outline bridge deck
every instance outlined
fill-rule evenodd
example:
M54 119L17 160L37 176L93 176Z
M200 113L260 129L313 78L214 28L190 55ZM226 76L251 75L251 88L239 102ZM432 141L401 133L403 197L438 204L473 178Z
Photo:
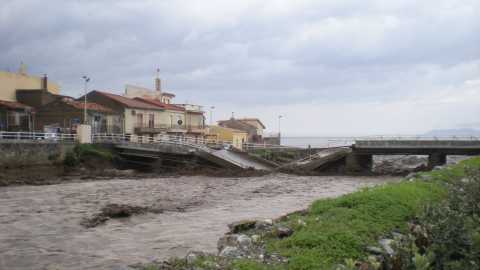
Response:
M433 153L438 153L454 155L480 155L480 140L357 140L352 147L355 153L364 154L414 154L427 155Z

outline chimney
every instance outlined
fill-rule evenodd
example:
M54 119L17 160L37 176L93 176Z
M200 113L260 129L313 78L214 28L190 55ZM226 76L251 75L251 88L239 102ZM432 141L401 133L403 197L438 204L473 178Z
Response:
M48 79L47 74L43 74L45 75L41 78L41 89L47 91L48 89Z
M159 71L161 70L157 69L157 76L155 80L155 90L159 92L161 92L161 81L159 77Z

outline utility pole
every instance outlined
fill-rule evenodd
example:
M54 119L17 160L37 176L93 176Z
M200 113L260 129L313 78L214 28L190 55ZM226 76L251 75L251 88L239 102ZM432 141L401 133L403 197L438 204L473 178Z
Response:
M86 76L81 77L84 79L84 119L83 124L87 124L87 85L90 80L90 78Z
M282 114L281 116L280 114L278 117L278 136L280 139L281 129L281 118L283 118Z

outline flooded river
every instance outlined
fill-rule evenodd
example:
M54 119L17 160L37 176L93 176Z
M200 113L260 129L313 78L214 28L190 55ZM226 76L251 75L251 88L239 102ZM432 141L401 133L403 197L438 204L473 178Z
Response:
M0 187L0 269L131 269L129 265L163 259L173 256L184 256L190 250L215 252L217 239L227 231L227 224L246 218L273 218L289 212L307 207L314 199L335 196L351 192L361 187L383 183L394 179L390 177L370 177L320 176L304 177L279 174L248 178L217 178L200 176L168 178L82 182L43 186ZM160 208L165 210L160 214L149 213L128 218L108 220L105 224L92 228L86 228L80 225L82 219L98 213L103 206L111 203Z

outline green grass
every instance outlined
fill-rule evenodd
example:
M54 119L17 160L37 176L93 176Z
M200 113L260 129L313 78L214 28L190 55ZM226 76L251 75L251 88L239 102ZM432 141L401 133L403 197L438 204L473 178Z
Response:
M442 170L425 173L430 175L431 181L419 181L392 183L372 188L368 188L357 192L332 199L318 200L311 205L309 213L305 216L291 215L285 223L294 228L295 232L292 236L281 240L273 238L267 239L268 251L277 252L289 258L289 263L286 268L297 270L320 269L331 269L335 264L342 263L348 258L363 259L367 256L365 247L376 243L379 238L393 231L406 231L408 221L421 211L423 204L439 201L446 197L446 190L442 182L454 178L464 177L465 166L480 168L480 158L473 158ZM306 226L299 225L298 218L306 222ZM251 269L265 269L257 267L251 267Z
M76 145L73 151L75 152L80 159L87 157L97 157L106 160L110 161L113 159L113 155L111 151L98 145L92 144L80 144Z

